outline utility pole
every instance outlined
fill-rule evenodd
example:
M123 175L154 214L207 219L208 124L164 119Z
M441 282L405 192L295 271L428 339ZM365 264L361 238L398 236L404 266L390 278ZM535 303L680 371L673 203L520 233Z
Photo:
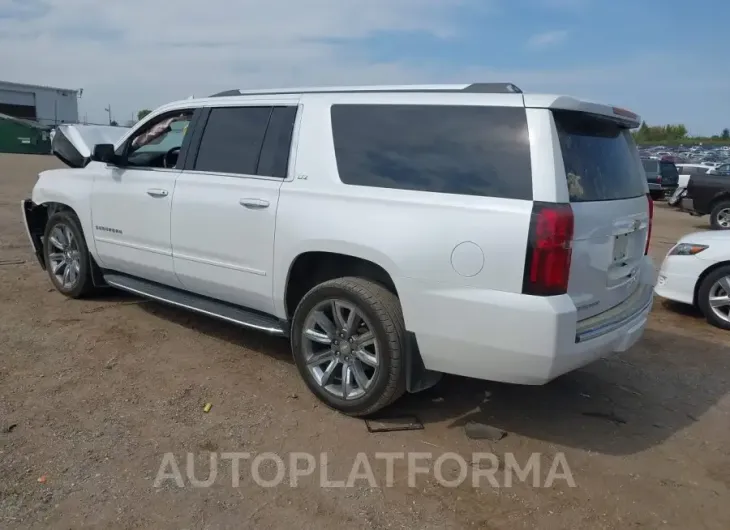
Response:
M112 123L112 118L111 107L110 103L105 109L105 110L108 114L109 118L109 125L113 124Z

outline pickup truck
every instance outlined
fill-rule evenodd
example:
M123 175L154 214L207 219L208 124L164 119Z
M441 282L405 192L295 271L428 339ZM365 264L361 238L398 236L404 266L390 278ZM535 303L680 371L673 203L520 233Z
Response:
M730 229L730 174L714 173L693 176L688 183L687 194L682 200L682 208L693 215L698 216L710 215L710 223L712 228L725 230Z

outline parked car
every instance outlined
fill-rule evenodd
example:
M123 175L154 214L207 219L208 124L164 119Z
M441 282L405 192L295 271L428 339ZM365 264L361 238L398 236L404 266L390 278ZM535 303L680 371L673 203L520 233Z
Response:
M681 201L682 208L696 216L710 215L710 224L713 229L719 229L723 230L730 229L730 176L715 173L714 174L695 175L689 182L686 195Z
M719 164L714 167L710 169L709 173L712 174L724 175L726 176L730 175L730 163L727 163L723 164Z
M660 200L667 196L671 196L677 188L679 179L679 174L676 166L673 161L665 159L658 160L643 158L642 162L651 196L655 200Z
M34 250L56 289L70 298L82 297L106 285L253 329L289 338L296 367L312 392L329 406L352 415L370 415L404 394L433 386L443 372L512 383L541 384L602 357L628 349L641 337L652 305L656 273L648 253L653 206L630 129L641 124L638 116L626 110L565 97L524 94L511 84L228 91L209 98L180 101L160 107L112 143L88 144L94 130L60 130L72 168L41 172L30 199L23 201L23 215Z
M678 302L697 306L710 324L730 331L730 232L698 232L682 237L669 252L661 266L655 291L659 296Z

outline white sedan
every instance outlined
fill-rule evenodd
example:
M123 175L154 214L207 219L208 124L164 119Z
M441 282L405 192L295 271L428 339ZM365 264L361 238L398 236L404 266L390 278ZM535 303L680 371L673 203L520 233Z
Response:
M702 312L709 323L723 329L730 330L730 233L722 231L698 232L687 235L680 239L667 255L660 270L655 291L659 296L682 303L696 305Z

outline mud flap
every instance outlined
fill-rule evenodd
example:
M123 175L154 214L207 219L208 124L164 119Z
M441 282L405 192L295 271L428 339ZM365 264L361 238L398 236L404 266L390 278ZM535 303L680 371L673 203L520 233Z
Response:
M432 387L440 381L443 376L442 372L436 372L426 369L418 347L417 339L413 332L407 331L406 368L406 390L410 393L420 392Z

